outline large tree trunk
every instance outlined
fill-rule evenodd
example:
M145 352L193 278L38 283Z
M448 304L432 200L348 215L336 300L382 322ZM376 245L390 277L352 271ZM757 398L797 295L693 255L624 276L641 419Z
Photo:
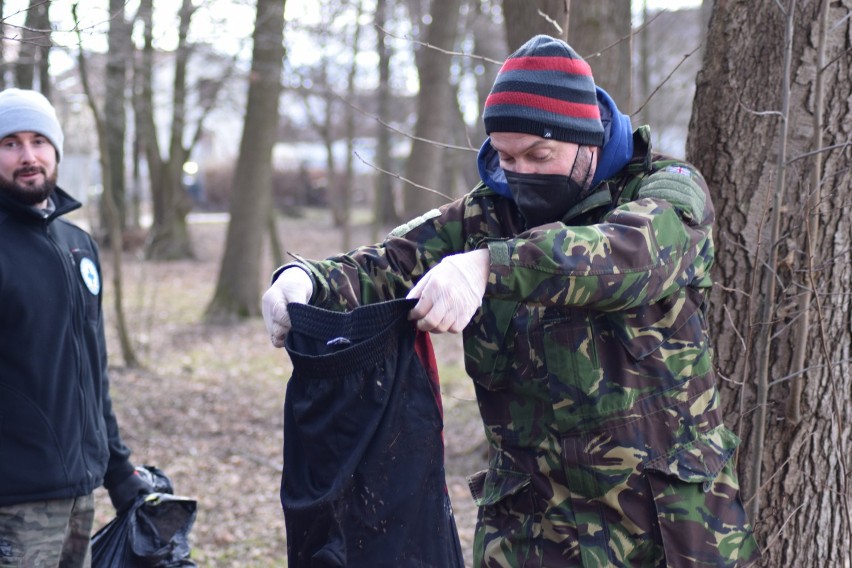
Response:
M503 10L507 41L510 53L514 51L533 36L539 34L544 34L566 40L568 31L568 19L570 0L503 0Z
M726 416L745 440L739 454L742 484L764 553L763 566L852 566L852 490L849 483L852 470L850 346L852 342L852 304L850 300L852 223L849 206L852 108L849 103L849 79L852 69L847 43L852 31L852 0L833 0L823 28L820 15L824 0L734 2L718 0L711 18L703 71L699 74L687 149L690 159L702 170L714 195L717 215L717 266L709 313L715 339ZM791 22L781 10L794 4ZM823 48L825 65L816 63ZM793 40L785 46L787 29ZM824 118L819 120L823 98Z
M632 43L631 4L630 0L598 0L594 2L576 2L571 5L567 40L577 53L584 57L593 69L595 82L609 93L619 108L624 112L631 110L631 57Z
M439 144L447 142L449 121L454 117L454 112L447 104L452 92L450 77L451 56L438 50L453 51L457 30L461 0L434 0L431 9L432 20L425 31L424 42L434 47L421 46L422 52L418 58L418 68L420 87L417 99L418 116L405 173L405 178L423 187L408 186L403 187L405 217L412 217L447 202L447 198L427 190L446 193L441 186L445 150Z
M261 254L271 201L272 151L277 135L279 119L279 103L284 52L283 39L285 0L258 0L254 36L254 43L246 115L235 176L231 193L230 218L225 249L215 294L207 310L207 318L219 321L259 315L260 298Z

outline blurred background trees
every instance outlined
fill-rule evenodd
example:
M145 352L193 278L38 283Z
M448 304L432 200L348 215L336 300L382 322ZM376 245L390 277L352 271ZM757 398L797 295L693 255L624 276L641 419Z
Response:
M57 107L67 137L59 184L89 204L84 220L105 245L143 252L151 261L193 257L190 224L200 219L231 223L216 292L207 314L216 320L257 316L267 265L286 262L288 251L298 252L299 235L287 233L287 219L320 208L330 231L340 231L340 251L354 247L352 227L368 226L377 241L394 225L463 194L477 182L476 153L484 138L480 110L503 58L536 32L566 38L591 64L597 80L638 125L651 123L655 149L696 162L708 180L717 208L717 281L707 312L714 331L725 412L744 440L739 456L744 492L764 551L764 565L845 566L852 562L850 347L852 343L850 296L850 166L852 0L777 0L697 2L526 0L287 0L276 0L88 1L75 31L70 0L0 0L0 85L34 88L46 93ZM106 143L100 145L74 57L80 47L85 52L94 96L104 110ZM121 243L110 242L99 206L104 186L111 186L120 219ZM101 181L99 146L109 151L109 182ZM281 24L261 33L267 16Z

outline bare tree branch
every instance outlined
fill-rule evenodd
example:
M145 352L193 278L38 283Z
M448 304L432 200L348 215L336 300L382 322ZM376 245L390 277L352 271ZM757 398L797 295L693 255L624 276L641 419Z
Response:
M785 191L787 146L789 126L791 79L795 0L789 0L789 8L787 14L784 49L782 94L782 119L779 126L779 153L777 165L778 169L770 224L771 244L768 250L769 267L775 267L778 263L778 247L781 218L782 202ZM767 424L768 378L770 364L771 328L767 324L758 329L757 350L759 357L755 381L758 412L755 414L751 436L751 451L753 452L751 466L752 475L749 494L751 501L748 512L751 519L759 519L760 503L761 477L763 466L763 454ZM776 282L774 273L764 273L762 280L763 300L760 319L764 322L768 322L776 300Z
M693 55L701 48L704 42L702 41L691 51L685 55L682 59L650 94L638 109L631 114L631 117L641 113L655 95L670 79L679 68Z
M668 13L669 9L663 9L653 15L654 16L642 24L639 28L632 30L630 34L623 36L615 42L594 53L581 56L587 60L595 57L599 57L608 50L612 49L621 43L642 32L664 13Z
M787 166L794 162L798 160L813 156L817 154L829 151L836 149L840 149L845 148L852 145L852 140L848 140L845 142L841 143L830 146L822 147L806 153L798 155L790 159L786 163Z
M503 62L485 57L467 53L446 50L433 45L406 37L396 35L379 26L374 26L387 36L403 40L449 55L460 56L483 61L499 65L502 65Z
M559 35L562 35L564 32L563 28L551 17L540 9L537 10L539 16L543 18L556 29Z
M415 187L445 198L449 202L453 201L453 198L439 191L416 183L398 174L379 168L362 158L358 152L353 152L356 157L363 163L379 172L389 175L406 183Z
M475 152L478 152L478 149L471 146L467 147L459 146L418 137L397 128L378 117L360 108L339 95L332 93L334 97L338 98L342 102L363 115L372 119L383 126L409 139L420 141L442 148L446 149Z

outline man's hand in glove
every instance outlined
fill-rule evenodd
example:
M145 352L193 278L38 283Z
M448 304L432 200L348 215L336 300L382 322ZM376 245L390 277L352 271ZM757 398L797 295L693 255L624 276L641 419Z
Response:
M487 248L446 257L437 265L427 272L408 294L407 298L419 298L418 302L409 314L409 319L417 321L417 326L420 330L440 333L448 331L454 333L461 332L481 305L490 269L490 254Z
M262 315L273 345L278 348L284 346L286 337L291 327L290 319L287 307L289 302L306 303L310 300L313 290L313 281L305 270L295 266L283 270L262 297Z
M133 473L114 486L108 489L108 494L115 510L120 513L134 504L137 498L141 495L147 495L153 491L153 487L134 470Z

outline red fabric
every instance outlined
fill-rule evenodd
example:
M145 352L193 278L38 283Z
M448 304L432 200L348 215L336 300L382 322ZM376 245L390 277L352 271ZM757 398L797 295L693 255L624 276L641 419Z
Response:
M566 101L525 92L492 92L486 100L486 107L501 104L532 107L576 118L584 118L591 119L600 118L600 111L597 104L586 104Z
M510 58L505 61L500 71L501 73L507 71L513 70L532 71L559 71L569 74L591 76L592 72L590 67L587 62L581 59L572 59L568 57L560 56L528 56Z
M443 418L443 413L439 374L433 347L429 333L417 330L415 341L415 351L422 366L428 375L437 406L442 418Z

